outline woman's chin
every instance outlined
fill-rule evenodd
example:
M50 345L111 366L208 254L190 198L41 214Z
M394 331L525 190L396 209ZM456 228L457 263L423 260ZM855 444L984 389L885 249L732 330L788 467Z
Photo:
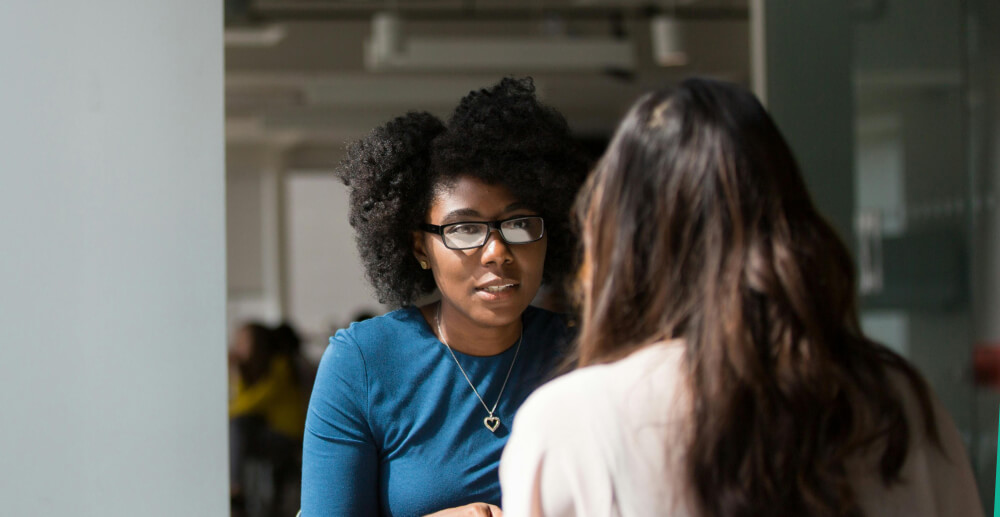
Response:
M521 315L530 303L530 299L519 296L505 296L498 298L484 296L482 297L477 296L476 307L472 313L473 319L484 326L501 327L518 322Z

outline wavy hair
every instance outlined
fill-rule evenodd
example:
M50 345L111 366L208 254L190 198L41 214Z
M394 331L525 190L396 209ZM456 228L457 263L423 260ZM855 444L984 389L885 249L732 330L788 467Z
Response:
M649 93L634 104L576 202L577 221L583 234L583 260L576 279L582 314L578 366L614 361L645 345L679 337L685 344L685 380L692 395L691 431L684 460L695 508L702 516L862 516L847 475L847 460L857 453L878 450L879 474L886 485L897 481L912 438L902 398L890 381L889 370L900 372L916 394L928 436L940 445L926 383L901 357L863 336L857 318L854 270L848 250L813 205L791 151L771 118L752 95L736 85L691 78L674 90Z

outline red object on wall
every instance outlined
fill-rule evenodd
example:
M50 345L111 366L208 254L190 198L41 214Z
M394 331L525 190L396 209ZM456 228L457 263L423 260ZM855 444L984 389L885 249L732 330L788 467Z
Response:
M974 347L973 360L973 368L975 383L979 386L1000 389L1000 343L979 343Z

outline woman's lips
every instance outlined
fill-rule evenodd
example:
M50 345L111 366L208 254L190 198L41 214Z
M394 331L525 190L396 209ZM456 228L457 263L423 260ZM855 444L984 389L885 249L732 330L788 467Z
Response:
M511 297L519 289L519 284L515 283L505 283L479 287L476 288L476 293L484 299L492 301L501 300Z
M517 283L505 283L503 284L493 285L477 288L477 289L492 293L497 293L517 287Z

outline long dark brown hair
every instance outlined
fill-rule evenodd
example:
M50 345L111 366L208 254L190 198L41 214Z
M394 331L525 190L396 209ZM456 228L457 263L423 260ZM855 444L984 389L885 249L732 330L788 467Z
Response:
M850 457L875 450L881 480L887 485L897 481L912 437L901 396L887 374L893 369L907 379L922 410L924 433L939 444L928 388L918 373L896 354L862 335L857 317L854 268L848 250L813 205L791 151L773 121L752 94L733 84L691 78L674 90L647 94L632 107L577 201L577 221L583 237L583 260L576 279L581 312L578 366L612 361L650 343L679 338L685 343L685 381L692 396L692 431L687 443L685 462L695 509L703 516L862 516L845 468Z

